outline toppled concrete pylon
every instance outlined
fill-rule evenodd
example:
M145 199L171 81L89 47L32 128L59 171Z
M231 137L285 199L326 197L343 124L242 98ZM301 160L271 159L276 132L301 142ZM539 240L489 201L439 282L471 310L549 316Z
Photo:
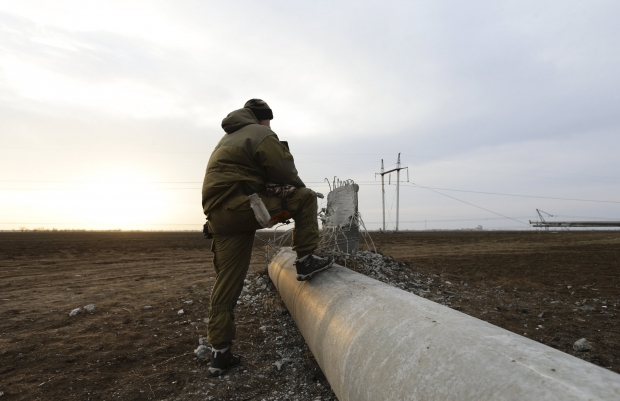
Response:
M547 400L551 401L586 400L620 400L620 375L511 332L337 265L309 281L298 282L293 264L297 254L285 247L269 264L269 275L331 386L340 401L413 400Z
M328 240L326 245L338 251L353 254L359 250L359 223L358 196L359 186L351 180L346 180L334 185L334 189L327 194L327 205L320 217L323 224L323 228L327 233Z

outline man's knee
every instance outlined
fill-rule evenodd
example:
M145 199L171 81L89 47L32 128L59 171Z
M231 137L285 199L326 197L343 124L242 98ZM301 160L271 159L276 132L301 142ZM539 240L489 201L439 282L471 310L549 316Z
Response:
M299 195L302 200L312 200L316 201L316 192L309 188L305 187L298 189Z
M298 212L309 212L316 215L317 207L317 199L316 192L308 188L298 188L298 194L296 194L300 199Z

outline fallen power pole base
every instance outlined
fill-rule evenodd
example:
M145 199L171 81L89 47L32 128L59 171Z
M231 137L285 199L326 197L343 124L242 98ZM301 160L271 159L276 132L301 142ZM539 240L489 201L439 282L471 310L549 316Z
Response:
M357 273L338 265L306 282L298 282L293 264L296 254L286 247L269 264L269 274L318 363L340 401L423 400L620 400L620 375L506 330Z

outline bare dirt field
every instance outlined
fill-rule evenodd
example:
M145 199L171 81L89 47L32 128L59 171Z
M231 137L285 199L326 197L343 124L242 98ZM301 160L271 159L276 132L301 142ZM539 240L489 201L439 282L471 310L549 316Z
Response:
M0 391L0 400L141 400L331 400L336 399L288 314L281 309L276 291L265 281L265 261L257 252L235 317L239 324L236 348L243 358L242 366L231 370L224 378L213 379L206 375L207 361L196 358L193 352L206 329L209 291L214 279L209 244L200 233L94 232L0 232ZM419 232L372 235L388 266L381 280L620 373L620 231L547 233L527 232ZM593 349L588 352L573 351L573 342L586 337ZM96 310L69 317L71 310L93 303Z

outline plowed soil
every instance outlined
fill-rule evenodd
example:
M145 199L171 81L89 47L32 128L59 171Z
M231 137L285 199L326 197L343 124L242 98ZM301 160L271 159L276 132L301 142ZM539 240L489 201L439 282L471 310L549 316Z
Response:
M206 376L207 362L196 358L193 351L198 345L198 337L205 334L209 295L214 276L208 242L197 232L152 233L142 232L0 232L0 391L0 400L142 400L264 400L329 400L335 397L288 315L279 310L275 290L256 288L267 264L258 252L253 259L248 284L250 298L237 308L238 339L234 347L243 356L243 365L218 380ZM620 373L620 232L593 232L417 232L397 234L372 234L380 252L402 263L403 269L434 280L426 280L425 297ZM588 352L573 351L573 342L586 337L593 349ZM69 317L71 310L93 303L96 311ZM285 357L291 362L279 370L273 364ZM402 272L395 272L394 283ZM407 281L399 285L408 290Z

